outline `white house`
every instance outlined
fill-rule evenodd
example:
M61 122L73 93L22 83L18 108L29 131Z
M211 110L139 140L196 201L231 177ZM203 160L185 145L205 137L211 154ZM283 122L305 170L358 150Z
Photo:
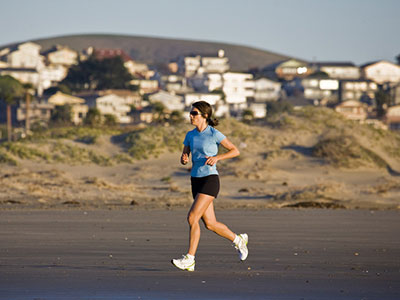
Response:
M318 71L325 72L330 78L335 79L359 79L361 75L360 68L355 65L351 62L317 62L313 64L313 65L316 71Z
M248 98L254 97L254 87L255 85L253 80L253 75L248 73L231 72L227 72L222 74L223 80L223 86L222 90L225 95L225 100L227 104L239 105L242 109L246 103Z
M267 78L262 77L255 80L254 81L254 98L256 102L261 102L276 101L279 99L281 91L281 83L278 82Z
M51 96L47 99L47 103L48 103L55 106L71 105L72 121L75 125L82 123L84 118L86 117L88 111L88 107L85 103L85 100L82 98L62 93L63 92L58 92Z
M368 80L343 80L339 82L339 100L343 102L349 100L359 100L363 97L368 97L371 99L375 99L375 94L378 90L378 86L375 82Z
M220 49L217 56L210 55L208 56L203 56L201 59L201 67L203 68L204 72L211 73L223 73L229 70L230 66L229 65L229 60L226 56L225 58L225 54L224 50Z
M46 57L47 64L60 65L67 66L67 67L78 63L78 55L77 51L75 51L65 46L57 45L53 47L43 52L42 51L42 55Z
M248 109L252 111L254 116L254 118L260 118L258 119L265 118L267 114L267 108L265 103L251 103L248 107Z
M44 57L40 53L41 46L37 44L30 42L26 42L28 43L23 43L15 47L2 49L0 57L0 60L7 63L9 67L14 68L29 68L40 69L44 67Z
M80 94L78 96L85 99L87 105L91 108L97 108L102 115L110 114L116 117L118 123L127 124L132 122L132 118L129 114L131 110L131 107L124 98L117 95L113 93L109 93L95 92L96 93Z
M321 104L321 102L332 100L330 101L337 101L338 99L339 84L339 80L315 76L312 75L309 77L301 79L301 83L304 88L304 97L311 100L315 100L315 104Z
M266 66L262 70L263 74L270 78L277 78L287 80L292 80L297 77L305 77L309 75L312 71L306 62L301 61L293 59L289 59L281 61Z
M189 107L195 102L201 101L205 101L211 105L214 106L220 101L222 100L222 94L216 93L188 93L184 95L185 103L185 107Z
M388 83L395 83L400 82L400 66L393 63L386 61L383 60L375 62L366 64L361 67L362 69L363 75L365 79L372 80L379 84Z
M200 54L193 55L179 56L177 63L178 67L178 71L186 77L190 77L194 76L197 72L204 73L223 73L229 70L229 59L225 55L224 50L220 49L217 55L198 55Z
M157 80L143 79L134 79L130 81L131 86L132 85L134 85L138 86L139 92L139 93L143 95L144 94L151 93L155 92L159 90L159 83Z
M52 86L61 81L66 77L68 73L68 69L65 65L59 64L53 64L45 66L43 69L40 70L40 84L39 86L40 90L44 90Z
M162 90L158 92L149 96L150 103L151 102L159 102L163 104L166 108L167 110L172 111L176 110L181 111L183 111L185 107L184 101L182 96L172 94Z

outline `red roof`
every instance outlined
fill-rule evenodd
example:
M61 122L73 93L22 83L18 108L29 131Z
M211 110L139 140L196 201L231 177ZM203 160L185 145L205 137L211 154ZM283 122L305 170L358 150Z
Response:
M123 60L124 62L132 60L132 59L124 50L120 49L95 49L94 52L95 57L101 60L103 59L112 58L118 56L120 56Z

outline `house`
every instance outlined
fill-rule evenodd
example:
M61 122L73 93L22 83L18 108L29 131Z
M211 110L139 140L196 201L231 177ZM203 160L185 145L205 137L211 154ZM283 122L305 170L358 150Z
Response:
M349 100L354 100L358 101L362 100L368 103L365 99L370 100L371 103L375 98L375 94L378 90L378 85L374 82L370 80L341 80L339 83L339 101L343 102Z
M265 67L261 70L262 74L263 74L269 78L274 78L281 79L289 81L297 77L305 77L309 75L313 70L305 62L293 59L288 59L271 64Z
M159 84L158 80L146 79L134 79L130 81L130 84L138 87L138 90L141 95L146 94L153 93L159 90Z
M34 68L29 68L11 67L7 67L5 68L0 68L0 75L7 75L11 76L19 81L24 84L29 83L33 85L31 86L38 87L40 84L40 74L38 70Z
M40 53L41 46L37 44L30 42L26 42L13 47L2 49L0 52L0 61L7 63L10 68L19 68L40 69L44 67L44 57Z
M385 117L384 119L389 128L393 130L400 130L400 105L396 105L388 108L386 112Z
M149 106L145 107L142 107L138 109L136 109L131 113L134 125L135 124L147 123L148 124L153 122L154 118L154 113L151 107Z
M180 75L176 74L169 74L165 75L161 75L161 85L163 89L169 92L180 93L185 94L183 93L191 92L194 90L192 88L188 87L186 78Z
M316 75L311 75L305 78L301 79L301 83L304 89L304 97L314 101L316 105L325 105L329 102L338 102L339 80L335 79L330 79L329 77L316 73Z
M31 101L29 108L29 116L30 124L43 123L47 124L50 120L51 117L51 113L55 106L53 104L47 103L43 101ZM18 122L25 122L27 117L27 108L25 102L20 102L16 112L16 118Z
M109 114L115 116L118 123L124 124L128 124L132 122L132 118L129 114L131 111L131 105L127 103L126 99L114 93L106 93L103 91L98 91L96 92L82 93L75 95L84 99L89 108L97 108L102 115Z
M71 116L72 121L75 125L82 124L84 119L85 118L88 111L88 107L85 103L85 99L63 93L59 91L58 92L46 99L48 104L55 106L71 105L71 109L72 117Z
M154 75L154 71L150 70L149 69L148 65L143 63L140 63L131 59L124 62L124 66L125 66L129 73L135 77L146 78L144 79L149 79Z
M60 64L50 64L52 65L47 65L42 69L40 71L40 80L39 84L38 89L38 94L41 95L42 94L39 90L42 91L47 89L52 86L54 86L59 82L60 82L67 76L68 72L68 67L64 65Z
M49 60L45 65L45 57L40 54L41 46L34 43L29 42L18 45L12 48L5 48L0 51L0 60L2 63L0 66L0 75L9 75L17 79L23 83L29 83L37 90L37 94L41 96L44 90L63 80L66 76L68 71L67 65L61 64L49 64ZM63 53L68 56L65 52L45 52L56 60L62 56L51 56L51 54L61 54ZM73 52L77 57L77 53L67 49L67 53ZM60 62L63 60L57 60ZM69 61L63 61L67 63Z
M323 72L327 74L329 78L342 80L343 79L360 79L361 73L360 68L355 65L351 62L317 62L313 63L313 67L316 72Z
M267 114L267 107L265 103L251 103L250 105L249 103L248 109L252 111L253 113L254 118L261 119L261 118L265 118Z
M232 72L227 72L222 75L223 81L223 85L222 90L225 95L225 103L232 105L236 108L245 108L248 99L254 97L254 86L253 75L248 73Z
M102 96L112 94L116 95L124 99L126 105L138 107L142 106L142 98L139 92L134 92L130 90L124 89L111 89L107 90L103 90L98 92L98 94Z
M149 98L150 102L154 103L155 102L159 102L163 104L169 112L170 111L176 111L174 110L183 111L185 107L185 105L182 96L172 94L162 90L149 96Z
M57 45L56 45L41 53L46 59L46 63L49 65L60 65L68 67L77 64L78 60L78 55L77 51L75 51L65 46Z
M39 70L34 68L22 68L12 67L0 68L0 75L9 75L20 81L21 83L25 84L30 83L36 90L38 95L41 96L44 90L52 86L56 83L61 81L65 78L67 74L67 70L64 66L58 65L51 65L49 66L45 66Z
M222 101L222 94L220 93L196 93L192 92L194 93L188 93L184 94L184 98L185 106L189 107L195 102L201 101L205 101L211 105L214 106L221 101Z
M362 72L363 77L368 80L371 80L379 84L390 83L396 83L400 82L400 66L390 62L383 60L375 62L368 63L361 66Z
M276 101L279 99L281 92L281 83L264 77L260 77L262 78L255 79L254 82L254 100L257 102L263 102Z
M207 54L201 55L199 54L183 55L178 58L176 63L177 65L178 72L186 77L190 77L194 76L197 72L204 73L223 73L229 70L229 59L225 55L224 50L220 49L217 55L211 54L212 55ZM172 64L170 68L173 68Z
M336 105L335 110L336 111L341 114L346 118L351 120L362 121L366 120L368 115L367 110L366 104L359 102L361 101L351 100L347 100Z
M247 108L247 100L254 97L254 86L253 75L248 73L232 72L227 72L222 74L216 73L209 73L197 74L188 80L190 84L197 92L202 93L218 92L224 95L226 104L227 104L235 111Z

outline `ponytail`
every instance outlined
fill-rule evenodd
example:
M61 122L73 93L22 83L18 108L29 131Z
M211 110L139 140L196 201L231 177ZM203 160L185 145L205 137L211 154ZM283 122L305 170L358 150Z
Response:
M207 121L210 126L214 127L218 125L219 123L218 119L214 118L208 118Z

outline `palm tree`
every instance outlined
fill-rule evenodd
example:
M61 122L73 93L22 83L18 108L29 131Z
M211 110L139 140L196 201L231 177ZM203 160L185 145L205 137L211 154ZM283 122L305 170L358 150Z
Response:
M2 99L6 102L7 108L7 131L8 141L11 141L12 124L11 119L11 106L17 98L21 98L24 94L24 90L23 86L19 81L8 75L0 76L0 99Z
M34 90L32 84L28 83L27 83L23 85L25 96L26 111L25 118L26 116L25 122L25 126L26 134L29 134L30 128L30 106L32 95L34 94Z

